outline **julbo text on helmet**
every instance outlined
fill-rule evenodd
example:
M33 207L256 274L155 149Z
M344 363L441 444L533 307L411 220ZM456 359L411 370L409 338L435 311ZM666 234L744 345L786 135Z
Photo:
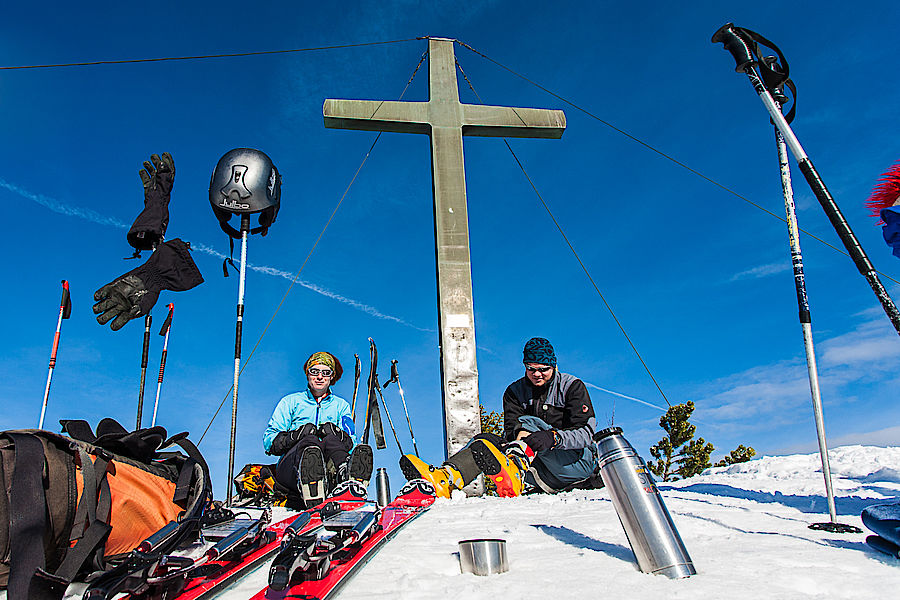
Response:
M226 153L218 162L212 174L209 189L210 203L223 231L233 238L241 238L241 232L229 224L232 214L250 214L259 213L259 227L253 228L249 232L265 235L269 227L275 220L279 209L281 192L281 176L269 156L259 150L248 148L236 148Z

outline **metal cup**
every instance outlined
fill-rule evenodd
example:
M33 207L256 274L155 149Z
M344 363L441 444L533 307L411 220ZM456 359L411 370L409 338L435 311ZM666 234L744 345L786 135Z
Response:
M508 557L506 551L506 541L501 539L472 539L458 542L459 550L460 567L462 573L472 573L479 576L485 576L509 571Z
M376 492L376 497L377 505L382 508L391 502L391 496L389 480L386 468L378 468L376 472L375 482Z
M696 571L653 479L644 462L622 435L622 428L611 427L598 432L594 437L599 457L600 473L642 572L665 575L672 579L692 576Z

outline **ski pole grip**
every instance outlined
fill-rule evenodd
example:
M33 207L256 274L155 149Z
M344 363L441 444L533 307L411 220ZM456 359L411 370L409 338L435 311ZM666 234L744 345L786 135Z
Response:
M715 32L711 39L712 43L723 43L725 50L731 53L736 62L736 72L744 72L756 62L751 49L747 42L740 34L737 28L731 23L726 23Z

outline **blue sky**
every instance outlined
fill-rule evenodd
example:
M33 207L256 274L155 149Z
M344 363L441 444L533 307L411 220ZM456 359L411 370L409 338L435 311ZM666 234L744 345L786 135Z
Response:
M176 305L159 421L172 432L188 429L197 440L230 388L237 278L221 276L221 256L229 248L207 203L208 178L219 157L232 147L255 146L270 154L284 176L282 209L268 236L250 240L243 355L248 355L374 139L371 133L324 129L321 110L324 98L397 99L425 49L424 41L255 57L0 71L0 200L7 209L0 300L5 323L0 370L0 429L36 426L62 278L71 281L74 314L64 327L47 419L112 417L131 426L136 408L142 328L139 320L114 333L93 321L92 291L133 267L124 233L142 206L139 166L151 153L172 152L177 168L168 236L188 239L207 282L191 292L163 294L156 311L144 415L152 412L164 304ZM777 214L784 214L773 134L762 105L727 53L708 39L729 20L776 41L789 59L800 102L794 129L878 269L897 280L900 269L863 204L879 174L900 158L897 130L900 86L894 72L897 3L731 6L720 2L562 5L517 2L351 3L342 11L316 3L285 3L249 8L243 3L135 6L7 7L0 29L2 66L279 50L436 36L458 39ZM459 45L457 58L485 103L564 109L569 127L561 140L514 140L510 143L672 403L694 400L699 434L716 445L718 456L743 442L763 453L813 451L816 439L784 224ZM367 336L376 338L383 366L397 358L421 454L440 461L442 441L429 145L425 135L384 134L241 377L236 465L264 461L261 434L278 398L305 385L300 363L314 350L328 349L340 357L347 373L335 391L350 398L354 352L367 357ZM563 368L588 382L600 423L615 419L642 454L663 434L656 423L665 404L500 139L467 138L465 148L481 401L497 411L505 385L521 376L521 346L532 335L550 338ZM827 426L831 443L900 444L898 337L849 258L804 235L803 246ZM227 466L230 398L201 445L220 496ZM800 226L836 246L841 244L797 169L793 171ZM396 449L391 445L375 457L399 487ZM426 71L420 70L404 99L426 100ZM395 387L386 393L397 426L404 421ZM464 83L462 101L478 102ZM899 285L883 279L896 300Z

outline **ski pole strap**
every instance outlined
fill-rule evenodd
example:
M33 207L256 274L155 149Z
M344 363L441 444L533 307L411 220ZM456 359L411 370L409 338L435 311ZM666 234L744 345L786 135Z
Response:
M736 71L745 73L757 66L763 82L767 90L774 95L780 93L782 86L787 86L794 95L795 101L785 118L789 124L795 116L796 98L796 88L789 78L789 66L781 50L773 43L758 33L748 29L736 26L732 23L725 23L712 37L712 43L722 43L727 51L731 53L736 62ZM773 51L777 54L778 61L768 60L762 56L760 50L760 45Z
M234 246L234 241L233 237L229 236L229 246L230 252L229 257L226 257L223 261L223 275L225 278L229 277L228 270L229 264L236 272L240 272L233 260Z

